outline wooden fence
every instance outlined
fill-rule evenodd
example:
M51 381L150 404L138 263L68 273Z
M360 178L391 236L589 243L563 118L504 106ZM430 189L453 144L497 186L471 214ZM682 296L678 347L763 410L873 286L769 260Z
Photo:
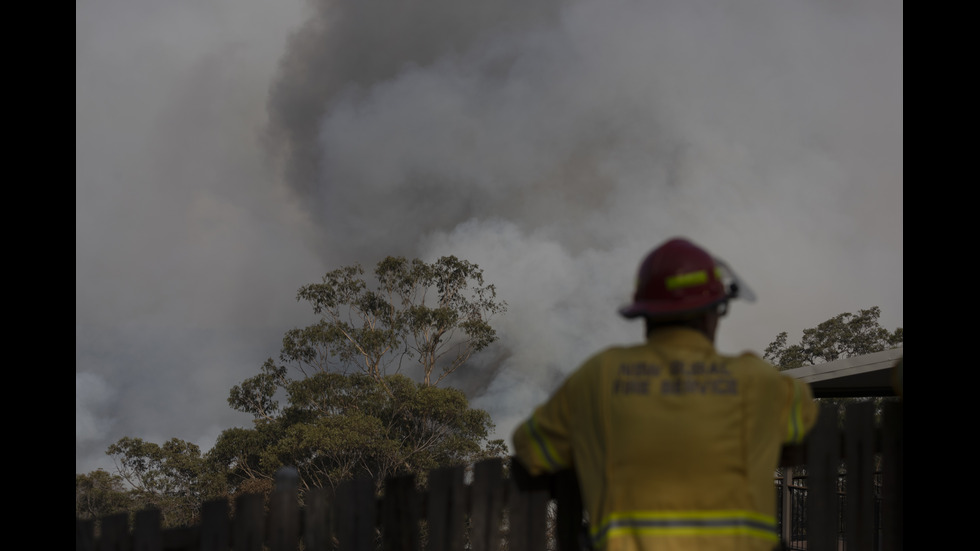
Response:
M282 470L268 503L259 494L238 497L233 516L226 500L204 504L200 526L161 530L159 512L151 509L137 513L132 524L125 513L101 519L98 539L93 521L76 519L76 551L294 551L298 550L387 551L464 551L566 551L587 549L586 524L575 478L572 472L532 478L516 463L494 459L467 466L430 471L425 489L420 491L413 476L385 480L383 499L376 499L372 480L354 480L339 486L335 493L322 488L306 492L300 504L294 470ZM805 548L809 551L869 550L900 551L902 547L902 402L887 402L878 424L872 402L848 405L841 430L836 409L827 405L821 410L820 421L803 447L784 450L782 466L807 470ZM881 511L876 516L874 472L881 469ZM837 478L846 471L846 500L841 508Z

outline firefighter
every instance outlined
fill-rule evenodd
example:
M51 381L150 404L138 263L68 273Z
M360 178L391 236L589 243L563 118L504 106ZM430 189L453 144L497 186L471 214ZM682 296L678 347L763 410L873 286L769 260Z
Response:
M586 360L513 434L515 456L532 475L574 468L589 517L589 536L594 549L606 551L671 550L771 550L778 547L774 475L783 445L800 443L816 422L817 410L809 385L784 375L755 354L721 355L713 345L718 324L732 298L754 298L727 265L687 239L673 238L652 251L640 265L633 302L619 310L624 317L645 319L646 339L642 344L607 348Z

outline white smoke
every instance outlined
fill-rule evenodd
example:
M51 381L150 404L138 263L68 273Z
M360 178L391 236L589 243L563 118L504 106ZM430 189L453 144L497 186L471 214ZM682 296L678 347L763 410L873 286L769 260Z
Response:
M518 29L489 25L461 46L432 49L432 35L404 36L397 49L384 51L378 73L358 72L357 84L312 100L323 109L316 132L291 134L290 151L308 151L318 170L289 182L313 200L337 254L459 254L483 266L512 308L499 323L508 357L474 403L490 410L506 435L512 422L555 386L555 375L569 372L598 346L639 337L640 329L616 320L615 307L628 299L633 270L644 253L674 234L688 235L727 259L761 291L764 302L754 318L739 304L722 330L721 345L758 350L788 326L775 317L786 307L809 311L809 327L835 314L876 305L850 293L862 284L850 283L874 250L889 249L890 266L873 266L891 290L888 303L901 308L902 86L902 8L891 3L753 0L730 5L708 0L643 3L626 0L565 2ZM335 52L323 47L319 56L297 49L297 65L333 67ZM376 44L353 41L342 55L374 56ZM835 310L820 310L828 296L852 296ZM850 265L820 259L847 258ZM336 82L355 81L333 74ZM357 13L347 21L358 27ZM326 31L318 39L331 43Z
M600 347L639 340L642 328L617 317L616 308L629 299L636 265L651 248L673 235L686 235L727 260L760 296L756 305L736 303L719 331L719 347L726 351L762 350L781 330L797 334L837 314L880 305L886 329L903 325L903 5L883 0L749 0L733 3L710 0L583 0L473 4L441 0L407 4L364 0L313 0L301 24L298 10L276 16L257 6L242 12L221 1L209 6L207 25L191 17L199 7L123 11L157 32L95 34L109 0L77 10L76 417L83 399L79 374L97 374L107 386L101 422L109 442L123 435L212 441L215 430L243 422L222 409L230 386L255 373L286 330L310 321L292 299L297 287L353 260L369 265L390 254L431 259L449 253L479 264L510 310L496 321L501 341L448 382L466 389L475 405L491 412L501 438L572 369ZM119 120L94 116L112 93L133 89L112 106ZM186 422L173 401L196 416ZM82 429L76 423L76 469ZM146 64L121 76L130 61Z

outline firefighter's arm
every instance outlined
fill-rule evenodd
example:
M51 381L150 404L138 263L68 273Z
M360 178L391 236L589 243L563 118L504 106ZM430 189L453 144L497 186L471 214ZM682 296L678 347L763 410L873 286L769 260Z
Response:
M513 440L516 457L532 475L563 470L572 466L572 459L570 437L570 411L568 406L567 385L560 388L548 401L537 408L531 417L520 424L514 431Z
M790 387L786 433L784 444L794 445L802 443L806 436L816 423L818 411L818 404L814 401L811 388L808 383L789 377L784 377Z

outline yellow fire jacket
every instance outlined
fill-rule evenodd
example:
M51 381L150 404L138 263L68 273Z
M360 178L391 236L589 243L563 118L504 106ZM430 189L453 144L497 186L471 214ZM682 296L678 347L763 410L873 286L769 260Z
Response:
M595 548L607 551L678 550L772 550L779 542L776 531L774 473L784 443L799 443L816 422L817 408L808 385L782 374L756 355L746 353L737 357L720 355L710 340L697 331L678 327L653 331L644 345L610 348L585 361L531 417L514 431L515 457L534 475L573 467L577 474Z

